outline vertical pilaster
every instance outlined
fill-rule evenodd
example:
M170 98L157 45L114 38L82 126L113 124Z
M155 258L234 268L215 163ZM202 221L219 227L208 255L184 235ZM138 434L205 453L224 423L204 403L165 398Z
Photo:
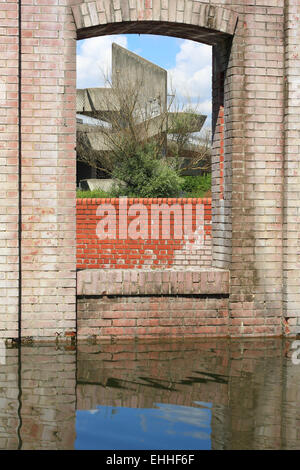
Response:
M276 2L276 6L270 1L261 6L239 6L239 24L232 43L231 58L228 68L231 75L231 85L230 98L232 107L230 124L232 128L232 249L230 306L232 319L231 335L276 335L282 333L282 245L283 223L282 209L283 201L283 113L284 103L283 2Z
M285 133L284 190L284 275L283 279L284 287L284 301L285 333L290 334L296 334L300 332L300 157L300 52L300 6L298 0L285 0L285 7L285 110L284 127Z
M42 0L35 1L23 0L22 5L22 152L22 335L40 339L55 338L56 334L64 335L65 331L75 331L76 280L75 225L76 167L75 145L76 129L75 106L76 78L75 64L76 56L76 34L72 14L67 2L53 0L49 3Z
M212 150L212 210L213 244L213 266L218 268L229 269L231 260L231 238L232 234L231 219L231 158L230 150L231 140L231 116L230 116L232 104L230 100L230 76L228 66L231 48L231 40L224 40L224 42L218 45L213 47L213 69L212 92L213 99L212 120L212 131L213 135Z
M0 7L0 169L0 281L0 338L18 337L18 289L19 269L18 246L18 216L19 210L18 175L18 79L19 72L18 53L19 34L18 25L18 0L0 0Z

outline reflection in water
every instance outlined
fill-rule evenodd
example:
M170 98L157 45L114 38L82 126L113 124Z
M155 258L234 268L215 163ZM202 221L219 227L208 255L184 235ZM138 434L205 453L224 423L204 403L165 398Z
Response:
M103 406L98 407L91 411L76 411L76 428L77 438L75 444L75 449L117 449L121 450L154 449L162 450L167 449L210 449L210 422L211 416L210 409L188 407L166 404L154 404L152 409Z
M52 345L22 346L21 350L1 347L0 376L0 449L201 449L300 449L300 366L292 362L291 340L271 339L230 340L220 339L177 342L133 343L98 345L79 344L77 350Z

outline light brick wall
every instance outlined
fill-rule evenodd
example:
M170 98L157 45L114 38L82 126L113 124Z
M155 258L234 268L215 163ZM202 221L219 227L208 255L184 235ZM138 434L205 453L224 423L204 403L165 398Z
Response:
M282 234L283 144L284 38L283 34L284 8L283 1L268 1L255 5L245 2L227 1L226 6L230 5L239 15L238 25L231 45L227 45L229 58L224 77L218 75L218 71L222 71L226 62L226 50L222 51L218 46L214 48L214 97L214 112L216 127L216 136L213 173L214 178L213 197L213 265L220 267L229 267L231 274L231 286L230 307L232 318L232 334L239 332L238 319L240 319L240 333L245 322L240 313L243 310L248 312L249 318L275 316L279 319L282 314ZM224 78L224 96L218 91ZM222 138L224 138L224 152L222 152ZM224 102L224 125L222 106ZM223 188L220 183L224 177Z
M1 0L0 5L0 169L0 182L1 186L0 197L0 319L0 337L16 337L18 333L18 280L19 276L18 253L18 207L19 203L18 190L18 60L18 1Z
M286 4L285 29L285 100L285 119L284 123L285 133L284 144L285 148L284 171L284 261L284 309L286 320L286 332L296 334L300 332L300 238L300 144L300 23L300 6L298 0L287 0Z
M264 317L253 317L251 307L241 303L237 307L239 311L239 316L235 318L228 315L230 286L229 273L224 270L206 269L196 271L156 270L149 271L139 270L83 270L78 273L78 309L77 314L78 338L83 339L94 335L97 339L147 337L153 338L170 336L179 337L214 335L221 336L279 336L282 331L281 318L275 314ZM155 321L149 323L148 319L154 317Z
M72 14L67 2L38 0L34 4L29 0L22 0L22 204L23 208L22 225L22 336L54 338L56 333L75 329L75 297L76 289L75 254L75 191L76 185L75 134L76 130L75 103L76 73L75 69L76 51L76 37Z
M230 79L231 73L227 70L230 51L230 41L228 40L220 44L213 47L213 54L212 63L213 67L212 86L212 131L213 135L212 156L212 218L213 266L220 268L230 269L231 261L231 239L232 235L231 212L231 163L231 116L233 103L230 85Z
M111 295L115 296L142 295L171 295L175 297L178 295L205 294L218 296L219 295L229 295L229 272L224 270L209 269L204 268L201 270L153 270L131 269L126 270L122 269L106 270L108 269L92 269L82 270L78 272L78 296L94 296Z

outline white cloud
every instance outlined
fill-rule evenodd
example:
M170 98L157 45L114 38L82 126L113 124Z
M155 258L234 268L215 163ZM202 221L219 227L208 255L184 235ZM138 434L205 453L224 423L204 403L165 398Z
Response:
M206 114L206 115L211 113L212 111L212 100L205 100L207 101L200 102L198 106L197 105L197 110L201 113Z
M112 50L111 46L113 42L127 48L127 38L123 35L116 35L114 36L109 36L97 37L84 40L79 44L79 51L77 55L77 88L97 87L105 85L104 76L111 73L111 56Z
M193 104L197 103L197 110L207 115L211 115L211 93L212 71L212 48L206 45L187 40L183 40L181 44L180 51L176 56L176 64L174 68L168 70L168 75L169 89L172 88L181 103L187 101Z

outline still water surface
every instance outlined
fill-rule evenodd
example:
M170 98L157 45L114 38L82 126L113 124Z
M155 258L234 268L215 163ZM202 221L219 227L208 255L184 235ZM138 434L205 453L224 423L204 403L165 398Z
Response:
M147 449L158 450L175 449L179 450L216 449L300 449L300 365L294 364L291 357L294 351L292 341L278 339L232 340L213 339L200 341L141 343L120 343L103 345L79 344L77 348L53 345L27 346L0 349L0 449Z

